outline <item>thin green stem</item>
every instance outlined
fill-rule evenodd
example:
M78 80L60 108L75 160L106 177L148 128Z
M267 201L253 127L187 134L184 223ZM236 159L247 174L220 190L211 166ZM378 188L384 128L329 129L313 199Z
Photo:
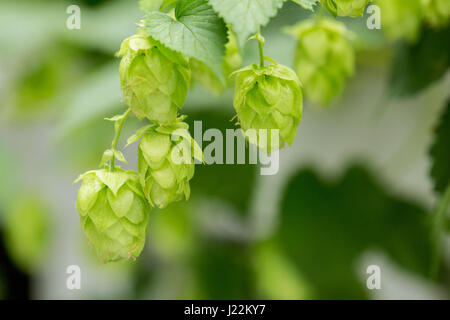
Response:
M258 42L259 51L260 61L260 67L263 68L264 68L264 63L265 65L264 58L264 54L263 49L264 45L264 41L261 40L260 37L257 38Z
M438 205L436 212L434 213L432 231L432 252L431 269L430 274L432 279L437 279L439 273L439 269L441 257L442 245L442 234L446 231L447 227L446 225L447 221L446 215L448 211L450 203L450 183L446 189Z
M115 169L115 156L114 151L116 150L117 146L120 136L122 129L126 119L131 112L131 109L128 109L123 116L123 118L118 121L115 130L115 135L111 145L112 146L113 154L112 158L111 159L111 171L114 171Z

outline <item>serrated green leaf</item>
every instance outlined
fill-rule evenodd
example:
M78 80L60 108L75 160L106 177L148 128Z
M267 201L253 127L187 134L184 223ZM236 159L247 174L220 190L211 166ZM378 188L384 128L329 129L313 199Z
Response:
M303 8L307 10L314 11L314 6L318 4L320 0L291 0L294 2L298 4L303 7Z
M144 22L144 26L151 36L164 44L171 49L180 52L185 55L201 61L211 68L218 77L223 81L222 62L225 55L225 45L227 41L227 30L225 24L216 14L209 4L207 0L182 0L177 3L175 11L175 17L173 18L166 14L158 12L149 13Z
M250 35L254 34L258 31L260 27L264 26L269 22L270 18L274 17L283 4L286 0L217 0L210 0L209 2L217 13L224 19L226 23L231 25L237 36L239 45L243 46Z

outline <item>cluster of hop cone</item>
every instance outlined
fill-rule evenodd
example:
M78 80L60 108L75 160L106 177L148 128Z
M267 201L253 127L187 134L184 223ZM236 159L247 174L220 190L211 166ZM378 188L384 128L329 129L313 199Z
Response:
M201 162L203 157L200 149L189 133L188 126L178 112L183 107L192 79L200 79L207 74L208 84L218 84L213 91L221 91L220 84L199 60L189 59L152 38L145 30L141 29L137 34L124 40L118 55L122 58L119 70L124 99L129 108L125 114L109 119L115 122L116 135L111 148L105 151L99 170L89 171L78 177L82 182L77 199L77 208L81 218L81 225L101 261L106 262L133 259L139 256L144 247L148 225L149 213L152 207L163 208L176 201L190 198L190 180L194 177L195 161ZM257 133L256 141L249 141L268 153L280 149L294 141L302 115L303 101L302 82L305 95L311 100L320 104L326 104L341 91L344 81L354 70L354 55L345 26L331 19L321 17L302 22L288 30L298 41L295 64L297 72L262 55L260 63L251 65L235 71L241 63L235 39L230 31L223 66L225 76L235 78L235 91L234 104L239 124L243 131L254 129L277 130L276 141L272 140L269 145L262 145ZM116 149L117 141L125 119L131 112L140 119L148 119L151 123L140 129L128 139L128 143L138 142L138 172L124 170L115 164L115 160L126 162L121 152ZM264 40L259 33L254 37L262 48Z

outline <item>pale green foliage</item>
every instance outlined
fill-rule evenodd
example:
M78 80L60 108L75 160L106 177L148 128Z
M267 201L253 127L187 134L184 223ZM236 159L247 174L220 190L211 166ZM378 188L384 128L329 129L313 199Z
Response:
M169 126L147 126L137 132L134 136L129 139L129 143L136 141L142 136L138 150L138 170L145 195L150 204L159 208L164 208L171 203L181 200L183 197L189 200L190 194L190 187L189 182L193 177L195 169L195 164L194 159L202 161L202 153L200 148L191 137L188 131L188 125L181 120Z
M191 74L188 62L181 54L173 51L157 41L148 36L144 30L139 33L124 40L118 55L122 57L119 70L124 98L126 103L139 118L147 118L152 121L160 123L170 123L177 118L178 111L184 104L190 83Z
M211 69L195 58L190 59L190 63L192 74L192 79L194 83L197 82L210 91L217 95L219 95L223 93L226 87L218 77L213 73ZM236 38L233 32L229 29L228 35L229 39L226 45L226 54L222 66L223 73L225 77L227 86L232 86L232 81L230 77L231 73L241 66L242 62L242 58L239 51Z
M226 23L232 26L233 30L237 35L239 45L242 46L251 34L255 34L261 26L265 26L269 22L270 18L274 17L279 9L281 8L285 0L209 0L210 3L218 14L224 19Z
M449 23L450 19L450 0L422 0L425 12L425 19L429 22L434 26L443 26Z
M355 65L355 57L354 50L349 40L350 35L344 24L330 19L315 19L302 22L288 30L298 41L295 56L295 61L296 71L304 87L305 97L318 104L325 106L334 98L340 94L345 84L347 78L353 74Z
M125 171L118 169L110 172L107 168L96 171L90 171L80 176L78 180L82 180L82 184L78 192L77 203L77 209L81 218L81 225L100 260L107 262L116 261L138 257L144 247L148 223L150 208L145 198L140 185L138 175L131 171Z
M345 16L356 17L364 15L364 10L366 6L371 0L321 0L322 4L335 16Z
M185 0L177 3L174 15L174 17L160 12L149 13L144 21L144 25L146 29L153 38L158 40L173 50L177 51L188 57L195 58L211 68L218 78L223 81L222 68L222 61L225 54L226 34L226 27L222 20L217 16L209 4L207 0Z
M376 0L376 4L380 7L382 19L382 28L391 40L404 39L411 41L416 40L420 30L421 24L424 14L424 9L422 4L422 0Z
M38 197L32 196L20 198L13 202L10 210L6 211L5 220L5 244L8 251L15 263L25 271L30 271L39 266L41 266L45 258L46 249L48 248L50 237L49 231L51 230L48 208Z
M268 152L284 147L285 143L292 144L295 138L297 129L302 117L302 92L300 82L295 72L285 66L278 64L272 64L261 68L255 64L236 71L236 88L234 100L234 104L240 124L245 133L248 129L267 129L267 141L260 135L258 130L256 137L245 135L250 142L257 145L263 150ZM272 129L279 129L279 139L275 141L271 140Z

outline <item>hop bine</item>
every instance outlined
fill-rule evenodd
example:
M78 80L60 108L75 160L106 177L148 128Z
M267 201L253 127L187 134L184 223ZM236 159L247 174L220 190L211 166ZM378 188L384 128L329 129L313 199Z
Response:
M81 225L98 256L103 262L111 262L138 257L144 247L148 223L150 208L141 188L138 176L135 172L127 171L117 168L112 172L107 168L99 170L87 172L80 176L77 181L82 180L82 184L78 192L77 203L77 209L81 218Z
M296 71L301 81L304 85L304 91L306 98L314 102L323 106L329 104L331 100L340 94L345 84L347 78L353 74L355 66L355 53L349 38L353 37L343 24L330 19L322 18L317 19L313 19L302 22L293 27L287 29L287 32L293 35L298 41L295 53L295 63Z
M140 177L140 181L147 199L151 205L160 208L164 208L173 202L179 201L184 198L189 199L190 195L190 187L189 182L193 177L195 169L195 159L202 162L202 153L200 148L192 138L188 131L188 125L180 118L174 124L166 126L152 125L142 128L133 136L128 139L128 143L132 143L141 138L138 150L138 169Z
M126 103L139 118L147 118L155 123L168 124L176 120L179 108L184 104L191 79L191 73L189 64L182 54L173 51L154 39L147 35L145 31L141 30L138 34L124 40L119 51L118 56L122 57L119 70L124 98Z

